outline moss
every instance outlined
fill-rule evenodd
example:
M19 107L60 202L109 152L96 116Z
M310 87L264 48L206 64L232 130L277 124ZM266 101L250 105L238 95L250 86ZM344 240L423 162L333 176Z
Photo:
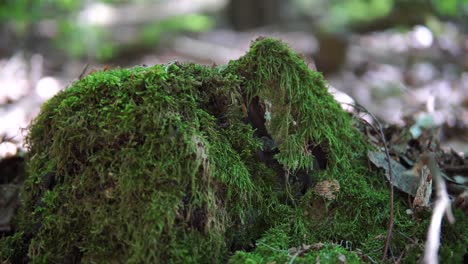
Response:
M366 154L370 146L352 126L352 121L328 92L322 74L310 70L299 57L280 41L264 37L255 41L245 56L220 68L178 63L96 72L78 81L43 105L41 112L32 124L27 141L29 145L28 177L21 194L23 204L18 217L18 234L0 240L6 249L1 251L0 259L11 259L27 255L32 262L110 262L149 263L156 262L185 263L290 261L288 249L304 244L327 243L326 247L297 257L297 262L310 262L319 257L323 263L333 263L340 254L345 255L349 263L358 262L357 255L333 243L347 244L347 249L360 249L366 257L379 259L387 226L389 192L381 174L370 172L366 164ZM404 198L396 200L396 229L411 237L415 235L423 239L427 223L419 224L405 213ZM324 196L318 187L328 181L334 184L333 196ZM407 244L404 238L395 236L393 252L402 252Z
M12 235L0 239L0 260L5 261L3 260L8 260L12 263L23 263L27 252L27 248L25 248L24 237L23 232L17 232Z
M288 233L289 228L287 224L282 224L270 229L263 234L261 238L257 241L255 250L250 252L242 251L238 251L229 259L229 263L304 263L344 263L363 263L358 255L336 244L323 244L319 243L311 245L298 245L298 248L290 247L290 244L295 242L291 238Z
M209 68L196 65L173 65L122 69L95 73L76 83L44 105L41 113L32 126L28 140L31 149L29 165L30 175L25 185L23 194L24 206L23 220L25 228L39 225L38 230L28 230L34 234L29 246L29 257L43 261L61 262L79 253L79 258L89 261L116 260L126 259L130 262L154 262L161 259L192 262L209 259L219 259L226 255L228 243L223 239L227 227L245 222L244 212L251 206L255 193L249 166L244 160L251 159L259 145L252 136L252 128L242 123L231 129L234 123L239 123L240 116L225 116L226 130L219 127L217 115L237 112L238 80L233 76L220 74ZM226 100L226 109L221 113L211 113L212 100ZM234 141L243 141L243 148L239 152L234 149Z
M262 244L253 252L247 252L243 251L237 252L234 256L230 258L229 263L235 264L236 263L247 263L251 264L270 263L319 263L330 264L347 263L354 264L363 262L357 254L349 251L340 246L331 244L323 245L319 245L320 249L309 249L299 252L284 250L279 250L266 244Z
M365 154L369 147L361 136L351 125L351 119L341 108L328 92L321 73L310 71L300 57L294 53L283 43L268 38L259 40L253 44L249 52L239 60L231 62L228 68L244 78L243 87L246 92L246 101L251 102L257 99L264 109L267 117L265 129L276 143L279 150L275 157L281 165L288 177L293 177L298 170L304 170L317 182L324 180L336 180L341 188L334 201L327 201L311 190L299 200L299 206L288 208L289 212L278 212L279 219L271 219L272 226L289 219L290 223L294 226L293 231L297 241L305 240L334 241L347 240L356 245L373 238L361 230L371 228L374 236L385 234L388 211L381 206L388 202L388 193L383 186L372 185L378 175L369 175L368 170L364 163ZM314 149L320 149L324 155L315 155ZM321 168L315 165L319 163L327 164ZM292 216L285 219L283 215ZM313 161L322 158L321 162Z

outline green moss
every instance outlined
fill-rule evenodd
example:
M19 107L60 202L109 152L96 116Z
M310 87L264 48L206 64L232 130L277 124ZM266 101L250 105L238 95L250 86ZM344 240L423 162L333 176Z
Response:
M345 243L350 250L360 249L364 255L376 259L380 258L387 226L389 192L381 174L368 172L365 155L370 147L351 124L351 119L332 98L320 73L309 70L302 60L283 43L269 38L256 40L246 55L224 67L211 67L179 63L96 72L77 82L44 104L40 114L33 123L27 140L30 148L28 165L29 175L21 194L23 203L18 219L18 233L0 240L2 248L0 259L13 259L27 255L32 262L46 263L71 261L148 263L159 262L180 263L243 262L260 263L272 261L282 262L291 260L288 249L304 244L327 243L326 247L296 257L295 262L307 263L319 258L324 263L335 263L338 256L343 253L349 263L359 262L357 255L331 243ZM427 223L419 224L405 214L404 198L395 201L395 229L409 236L424 237ZM340 188L334 192L335 199L327 199L316 187L325 180L336 183ZM399 253L405 249L406 239L395 235L393 251Z
M234 76L223 76L212 69L196 65L175 65L98 72L85 78L55 97L44 106L31 128L29 139L31 149L29 166L30 174L23 193L24 207L23 221L25 227L41 225L30 242L29 255L34 260L61 262L79 252L82 259L92 261L126 259L130 262L154 262L161 259L192 262L226 256L228 241L223 240L227 227L243 223L245 210L250 208L255 194L249 166L242 159L251 159L259 145L252 136L253 129L242 123L231 129L222 130L217 123L216 113L210 113L211 100L227 100L224 113L235 112L238 81ZM242 152L237 153L229 138L244 142ZM46 173L52 174L54 184L43 184ZM236 120L239 124L239 117L229 116L226 120L228 126Z
M266 127L281 152L276 156L277 160L289 170L304 169L313 170L313 156L310 150L320 146L327 154L327 158L330 170L349 169L354 161L362 156L367 147L363 143L362 138L351 126L351 120L329 93L321 74L310 70L301 58L290 50L286 45L273 39L266 38L255 42L248 53L237 61L231 62L228 68L244 78L243 87L247 96L247 101L251 102L254 97L258 97L265 108Z
M289 250L279 250L266 244L262 244L253 252L247 252L243 251L237 252L234 256L230 258L229 263L235 264L236 263L248 263L252 264L269 263L318 263L331 264L348 263L353 264L360 263L364 263L357 254L349 251L340 246L328 244L326 245L320 246L320 249L314 249L312 248L298 252L293 250L287 251Z
M242 85L246 92L246 99L249 103L256 98L263 104L269 117L266 121L266 129L278 145L279 152L275 157L284 168L285 172L291 174L300 169L306 170L316 182L324 180L336 180L340 187L335 200L328 202L311 191L300 200L300 207L288 208L289 212L281 212L276 215L281 217L277 220L272 219L272 225L285 221L284 215L293 217L286 217L294 227L294 236L316 240L348 240L355 244L359 244L372 238L365 232L361 232L364 227L367 231L371 226L375 236L385 234L388 210L381 207L388 202L388 192L381 186L374 186L372 177L380 177L376 175L368 175L368 170L364 163L365 154L369 147L351 124L351 119L340 107L327 90L326 85L321 74L310 70L300 57L294 53L283 43L267 38L255 42L248 53L237 61L231 62L228 68L242 76L244 81ZM319 147L325 155L326 168L320 170L314 166L316 157L312 151Z

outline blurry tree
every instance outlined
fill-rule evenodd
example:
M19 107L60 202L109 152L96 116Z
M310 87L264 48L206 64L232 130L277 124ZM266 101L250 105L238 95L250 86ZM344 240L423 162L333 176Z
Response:
M236 30L247 30L273 24L278 24L280 21L281 6L291 1L287 0L283 1L277 0L230 0L227 11L228 12L227 16L232 27Z

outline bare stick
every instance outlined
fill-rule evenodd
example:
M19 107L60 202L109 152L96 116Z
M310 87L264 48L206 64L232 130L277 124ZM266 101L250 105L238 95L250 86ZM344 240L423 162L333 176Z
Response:
M440 246L440 236L442 220L444 213L446 214L448 220L452 225L455 221L455 220L451 210L451 204L446 190L446 186L444 181L440 174L440 171L435 160L434 154L430 153L423 156L424 159L427 159L427 164L431 173L433 181L434 181L437 193L437 197L433 211L425 245L425 247L423 263L430 264L438 264L438 250Z

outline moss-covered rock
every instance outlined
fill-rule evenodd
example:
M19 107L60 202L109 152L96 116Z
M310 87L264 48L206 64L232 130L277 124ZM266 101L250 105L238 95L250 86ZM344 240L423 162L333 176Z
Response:
M28 166L29 176L22 191L22 207L17 218L17 233L1 240L0 259L15 261L29 260L36 263L94 262L163 263L204 263L289 261L292 257L287 254L289 248L318 242L329 243L326 247L293 257L299 263L320 258L323 264L329 256L331 263L343 254L351 264L361 259L333 243L344 243L367 257L379 258L388 221L388 188L380 175L368 171L365 154L370 147L352 125L352 121L328 92L322 74L310 70L305 63L282 42L266 37L254 42L245 56L224 66L214 67L176 63L96 72L78 81L43 105L41 112L31 126L28 142L30 148ZM427 223L417 223L404 213L404 198L396 201L396 228L405 235L423 238ZM405 238L394 235L394 252L402 252L406 246ZM455 241L464 238L454 233Z

